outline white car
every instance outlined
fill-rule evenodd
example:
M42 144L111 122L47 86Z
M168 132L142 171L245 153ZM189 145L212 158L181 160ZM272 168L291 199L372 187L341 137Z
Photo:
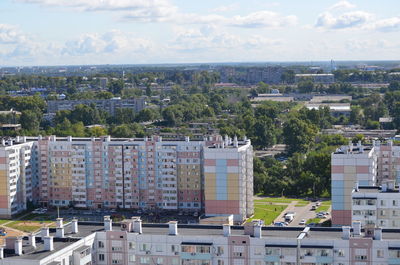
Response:
M321 213L317 214L316 218L320 218L323 219L327 217L323 214L319 214Z
M306 220L305 219L301 219L301 222L300 220L299 225L305 225L306 224Z

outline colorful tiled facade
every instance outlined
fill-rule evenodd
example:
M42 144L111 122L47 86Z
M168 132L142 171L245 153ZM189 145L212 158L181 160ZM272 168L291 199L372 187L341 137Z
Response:
M32 199L44 206L73 206L83 208L112 208L164 210L203 211L212 215L234 214L236 221L241 221L253 213L252 197L253 193L252 145L248 139L241 141L215 136L199 141L192 141L187 137L181 141L163 141L161 137L138 139L115 139L108 137L94 138L50 137L24 137L24 143L16 143L9 147L2 147L16 149L27 144L36 159L27 158L35 170L28 178L34 182ZM206 164L214 164L219 166L210 167ZM4 176L0 181L9 181Z
M372 145L368 146L364 146L359 143L355 146L351 144L341 147L332 154L331 166L332 188L332 225L347 225L351 224L352 220L359 220L360 218L358 213L368 211L368 209L360 209L360 205L356 206L352 197L354 192L358 190L358 187L367 189L367 187L375 189L391 181L394 186L399 183L400 177L400 146L393 145L392 141L388 141L386 144L382 144L378 141L373 141ZM384 227L393 227L387 222L383 222ZM367 219L373 218L368 216L363 222ZM355 207L356 212L352 211Z

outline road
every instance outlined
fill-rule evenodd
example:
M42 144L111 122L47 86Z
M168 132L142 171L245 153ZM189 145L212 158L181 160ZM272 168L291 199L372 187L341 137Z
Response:
M299 226L299 222L303 219L308 220L316 217L316 212L311 210L312 205L316 203L310 203L305 206L301 207L296 207L297 202L295 201L291 203L290 203L284 212L283 212L276 218L274 222L283 222L284 220L284 216L286 212L296 212L294 219L288 226L291 227ZM325 221L327 219L321 219Z

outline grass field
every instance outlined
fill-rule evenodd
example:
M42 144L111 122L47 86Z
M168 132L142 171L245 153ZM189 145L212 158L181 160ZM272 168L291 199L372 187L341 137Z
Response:
M53 222L54 221L43 221L45 222L38 221L22 220L20 221L14 221L8 224L7 223L7 227L19 230L25 232L34 232L38 230L45 224L46 226L50 226Z
M0 225L5 223L11 220L0 220Z
M282 197L269 197L267 198L263 198L254 200L254 203L278 203L289 204L294 201L296 201L299 203L306 203L308 204L309 202L305 200L301 199L294 199Z
M311 218L313 219L308 219L306 223L306 224L315 223L319 223L321 219L319 218Z
M265 225L269 225L278 217L281 212L285 210L287 206L285 205L255 205L255 213L253 217L247 221L250 222L254 219L259 219L263 220Z
M331 201L323 201L320 206L316 209L316 212L327 212L331 206Z

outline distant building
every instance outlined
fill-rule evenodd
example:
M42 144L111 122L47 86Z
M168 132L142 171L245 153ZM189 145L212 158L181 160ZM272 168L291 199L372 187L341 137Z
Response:
M294 101L294 97L285 95L278 93L273 93L269 94L258 94L258 96L251 99L251 100L253 103L257 103L265 101L285 102L290 102Z
M246 82L249 84L256 84L262 82L269 84L277 84L281 83L281 78L284 71L284 67L275 67L269 66L267 67L253 67L248 69L246 75Z
M314 103L333 102L338 102L346 100L347 101L351 102L352 100L352 96L344 95L314 95L312 99L311 98L310 103Z
M335 82L335 79L333 74L296 74L295 77L295 82L297 83L302 81L309 80L313 81L315 83L330 84Z
M100 79L99 77L100 85L101 90L107 90L108 80L109 79L105 77L101 77Z
M328 107L333 117L338 117L342 115L345 116L350 116L351 110L351 108L350 103L308 103L307 105L306 103L306 108L310 110L314 109L319 110L317 109L322 109L326 107Z
M81 104L85 105L89 105L94 104L99 109L105 111L112 116L116 115L115 114L117 109L126 108L134 110L135 112L139 112L145 108L146 108L146 101L144 96L140 98L130 99L122 99L118 98L108 99L97 99L99 100L94 99L76 100L52 100L47 102L48 106L47 107L47 112L51 114L61 110L73 110L76 106Z

